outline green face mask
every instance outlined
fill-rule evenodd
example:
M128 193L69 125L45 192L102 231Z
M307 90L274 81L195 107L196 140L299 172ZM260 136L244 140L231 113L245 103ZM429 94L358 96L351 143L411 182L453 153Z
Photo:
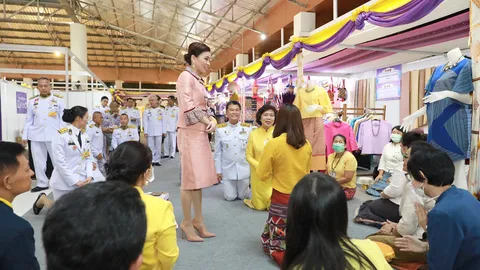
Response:
M391 134L391 138L392 142L397 143L399 143L401 141L402 137L402 135L398 134Z
M337 153L341 153L345 151L345 144L341 143L333 143L333 147L332 145L334 151Z

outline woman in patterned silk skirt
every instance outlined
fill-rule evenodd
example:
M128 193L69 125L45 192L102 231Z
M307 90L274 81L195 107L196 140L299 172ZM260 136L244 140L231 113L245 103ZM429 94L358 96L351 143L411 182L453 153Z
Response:
M276 124L273 134L273 138L267 142L257 168L257 176L260 181L272 180L272 190L271 203L268 218L261 238L265 253L271 257L280 265L282 265L285 248L285 243L287 218L287 208L290 194L298 181L303 177L309 173L312 154L312 149L310 143L306 140L305 136L300 112L295 105L286 104L279 110Z
M190 44L188 52L185 56L185 60L188 65L187 70L181 73L177 82L177 91L179 106L179 112L184 114L179 116L178 121L178 146L180 154L181 164L181 200L184 219L180 226L183 237L192 242L202 242L206 238L214 237L216 235L207 230L204 221L202 211L202 189L209 187L217 183L217 179L213 157L208 138L208 134L215 131L216 121L207 108L207 92L201 77L208 75L211 57L210 49L207 45L196 42ZM191 211L192 205L193 207L195 216L192 220Z

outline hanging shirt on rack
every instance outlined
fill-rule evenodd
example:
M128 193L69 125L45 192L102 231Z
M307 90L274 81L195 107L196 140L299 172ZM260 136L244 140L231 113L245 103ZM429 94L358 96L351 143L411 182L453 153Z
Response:
M389 143L390 139L391 132L392 126L387 122L383 120L368 120L362 124L359 130L358 139L358 146L362 151L362 155L374 154L378 155L382 154L384 146Z
M324 125L325 139L327 150L327 156L334 152L332 146L334 136L338 134L345 136L346 140L346 150L351 152L359 149L356 142L355 137L353 133L353 130L350 125L344 122L338 121L332 121Z
M355 121L354 128L353 127L354 133L357 141L358 143L359 138L359 134L360 128L363 123L372 119L374 117L370 116L369 116L362 118Z

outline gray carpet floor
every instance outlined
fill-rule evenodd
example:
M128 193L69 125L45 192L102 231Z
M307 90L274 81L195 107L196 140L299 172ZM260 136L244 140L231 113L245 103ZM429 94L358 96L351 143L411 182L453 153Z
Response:
M208 239L203 243L190 243L180 238L181 234L177 230L178 243L180 255L174 269L227 269L231 270L242 269L278 269L275 263L267 256L263 252L260 238L268 213L249 209L240 201L228 202L223 199L223 185L218 185L205 190L203 194L203 207L206 224L209 230L217 234L216 238ZM181 208L179 190L179 162L178 157L174 160L164 159L162 167L155 167L155 181L146 187L145 191L165 191L170 193L170 200L173 204L177 223L181 222L183 218ZM368 235L375 232L376 228L354 224L352 221L355 209L364 201L373 198L358 188L355 198L348 202L350 221L348 231L350 238L364 238ZM46 210L36 217L31 211L22 216L30 222L35 231L36 249L36 254L42 269L46 269L45 255L41 239L41 230L46 212Z

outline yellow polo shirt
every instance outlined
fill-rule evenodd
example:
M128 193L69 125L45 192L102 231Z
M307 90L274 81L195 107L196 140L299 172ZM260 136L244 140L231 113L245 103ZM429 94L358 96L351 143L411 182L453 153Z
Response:
M352 180L342 185L343 188L356 188L356 181L357 161L354 156L351 152L345 151L344 155L339 159L335 159L335 153L329 154L327 161L327 172L329 173L333 171L335 172L335 178L338 179L344 177L346 171L354 171L354 174Z

